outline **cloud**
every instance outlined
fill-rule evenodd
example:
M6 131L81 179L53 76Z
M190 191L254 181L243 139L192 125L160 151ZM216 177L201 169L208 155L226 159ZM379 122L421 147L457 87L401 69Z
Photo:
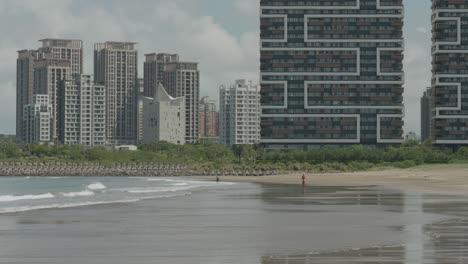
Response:
M234 0L234 7L242 14L246 16L257 16L259 13L259 1L255 0Z
M153 52L164 52L179 53L182 60L199 62L201 73L201 94L218 98L218 85L232 82L236 79L243 78L258 80L258 31L242 32L234 34L226 29L220 22L200 10L219 0L204 0L199 2L184 0L140 0L136 6L132 1L120 0L97 0L92 2L75 0L1 0L0 5L0 32L8 37L0 41L0 103L0 133L14 132L15 100L16 51L22 49L33 49L39 47L37 40L44 38L75 38L84 40L85 73L93 73L93 43L109 40L138 42L139 57L139 73L142 78L143 54ZM240 10L250 12L246 5L251 0L236 5Z

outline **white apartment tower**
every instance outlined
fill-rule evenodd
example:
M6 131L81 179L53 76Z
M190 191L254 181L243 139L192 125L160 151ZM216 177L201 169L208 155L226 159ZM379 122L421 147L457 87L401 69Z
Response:
M253 85L251 81L243 80L237 80L235 84L228 88L222 86L220 90L220 105L219 122L220 140L222 144L229 145L258 144L260 140L260 96L258 86Z
M100 146L106 144L106 90L104 86L94 84L90 75L76 75L74 80L61 81L59 91L60 104L59 111L59 139L62 144L73 145L81 145L91 147Z
M161 84L159 84L154 98L147 97L143 98L143 134L142 143L148 143L164 141L175 144L182 145L185 143L185 125L186 121L185 112L185 97L174 98L167 93Z
M181 62L177 54L154 54L146 54L144 75L145 83L145 96L152 97L159 83L163 85L169 95L175 98L185 97L186 125L186 135L185 142L191 144L199 142L199 109L200 73L198 69L198 63L192 62Z
M94 75L96 83L103 84L106 88L106 104L107 110L106 131L108 143L117 144L133 143L137 140L138 98L137 84L138 72L137 68L138 62L138 54L135 48L136 43L130 42L108 42L95 44L94 59Z
M41 143L50 143L52 139L51 135L52 117L52 106L49 101L48 95L34 95L33 104L24 105L23 109L22 132L24 136L22 142L30 144Z

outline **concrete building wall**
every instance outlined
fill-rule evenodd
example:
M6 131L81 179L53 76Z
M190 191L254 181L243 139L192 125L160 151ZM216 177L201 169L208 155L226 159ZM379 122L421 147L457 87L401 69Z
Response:
M186 137L185 142L193 144L199 142L199 107L200 75L197 63L189 62L181 62L177 54L154 54L146 54L145 71L145 95L149 95L153 94L159 82L164 86L170 96L178 98L184 96L186 101Z
M61 59L70 61L70 66L71 76L78 75L83 73L83 42L80 40L56 39L45 39L41 40L42 46L38 51L47 58L54 59Z
M269 149L301 149L358 144L371 146L401 144L403 140L403 85L404 81L403 66L403 20L404 14L402 0L385 1L381 0L365 0L355 1L333 0L324 1L308 0L299 1L281 0L260 0L261 10L260 14L261 66L262 143Z
M135 47L136 43L124 42L107 42L95 44L94 59L95 82L104 85L106 88L107 126L106 131L109 142L116 144L134 143L137 139L138 109L138 93L137 89L138 67L138 53Z
M59 96L61 104L59 110L59 139L62 144L73 145L80 145L92 147L106 145L106 90L104 86L94 84L90 75L77 75L74 80L61 81L60 85Z
M433 58L432 63L432 106L432 123L431 132L434 144L439 145L457 146L468 145L468 38L468 1L432 0L432 11L433 37L432 54Z
M137 115L138 115L137 126L137 142L141 142L143 137L143 106L144 90L144 79L139 78L138 81L138 99L137 106L138 110Z
M67 80L71 78L70 66L70 61L63 59L40 59L35 62L34 67L34 94L48 94L50 103L52 106L52 117L54 121L51 128L52 129L51 133L54 141L58 138L58 112L57 112L60 102L58 98L58 84L60 81Z
M23 106L23 125L22 123L24 137L22 142L29 144L48 143L52 142L51 130L52 124L52 106L49 102L48 95L35 95L33 101L34 103Z
M175 144L181 145L185 144L185 125L186 121L185 116L185 97L173 98L167 93L161 84L156 92L156 98L151 98L147 97L143 98L143 136L142 143L148 143L164 141Z
M179 62L179 55L175 54L170 54L162 53L160 54L153 53L145 55L144 70L144 97L154 97L160 83L164 86L165 66L166 64L175 62Z
M252 144L258 144L260 141L260 96L258 86L253 85L251 81L241 80L237 80L235 84L228 88L221 87L220 92L220 107L219 120L220 142L225 145Z

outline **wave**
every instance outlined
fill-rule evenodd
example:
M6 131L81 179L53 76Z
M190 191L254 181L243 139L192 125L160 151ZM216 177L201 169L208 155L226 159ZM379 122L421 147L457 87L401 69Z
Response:
M156 199L169 198L181 196L186 196L192 193L182 193L184 194L166 195L157 196L123 200L107 201L100 201L88 202L76 203L54 204L43 205L31 206L27 206L4 208L0 208L0 214L17 213L40 210L53 209L62 209L80 207L99 205L114 204L119 204L132 203L144 200Z
M24 200L28 200L47 199L51 199L56 197L54 195L50 193L45 193L47 194L33 195L26 195L18 196L8 195L0 196L0 202L10 202Z
M100 182L96 182L98 183L94 183L87 186L88 189L91 190L103 190L107 188L105 185Z
M85 196L91 196L95 195L95 193L89 190L83 190L85 191L77 192L62 193L60 194L66 197L70 197Z

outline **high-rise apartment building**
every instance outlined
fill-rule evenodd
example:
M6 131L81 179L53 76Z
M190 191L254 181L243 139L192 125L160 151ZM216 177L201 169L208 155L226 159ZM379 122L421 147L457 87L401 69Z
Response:
M106 144L106 88L102 85L95 85L90 75L75 75L74 80L61 81L59 84L59 95L58 97L60 102L58 111L59 139L62 144L73 145L80 145L92 147Z
M432 91L430 87L426 89L426 90L423 94L420 101L421 107L421 141L425 141L431 137L432 113Z
M68 60L70 63L70 68L71 76L75 75L79 75L83 73L83 42L80 40L58 39L44 39L39 41L42 42L42 47L38 51L41 55L42 53L44 57L52 59L59 59Z
M60 102L58 98L58 85L60 81L67 80L71 78L70 66L70 61L65 59L57 59L44 58L36 60L34 67L34 94L47 94L51 105L52 105L52 115L53 121L51 129L51 134L54 141L57 140L58 134L58 110Z
M434 144L441 145L459 146L468 144L468 30L468 0L462 0L456 1L450 0L432 0L433 47L432 48L433 59L432 80L432 115L433 119L431 133Z
M168 54L162 53L160 54L153 53L145 55L144 70L144 97L154 97L156 92L159 87L159 83L164 85L165 71L165 65L169 63L174 63L179 62L179 55L175 54Z
M228 88L222 86L220 90L220 98L219 127L220 140L221 144L230 145L258 144L260 140L260 95L258 90L258 86L253 85L251 81L241 80L237 80L236 83Z
M164 141L169 143L181 145L185 144L185 105L185 97L174 98L167 93L162 85L159 84L155 94L155 98L147 97L143 98L143 134L142 143L148 143Z
M83 45L81 40L57 39L41 39L42 46L36 50L23 50L18 52L17 69L17 141L25 141L24 137L22 125L24 105L33 104L33 94L47 94L49 101L53 107L52 115L55 116L57 103L56 98L56 88L57 81L63 80L77 74L81 74L83 69ZM52 131L52 137L56 139L56 123L51 126Z
M22 131L23 137L22 142L29 144L46 143L51 143L52 141L51 129L52 125L52 106L49 101L48 95L33 95L33 104L24 105L23 114Z
M218 131L218 118L219 118L215 100L212 100L208 97L202 97L200 101L199 123L200 132L200 139L205 140L215 140L219 136Z
M138 72L138 53L135 47L136 43L128 42L108 42L104 43L95 44L94 59L94 71L95 83L102 84L106 87L106 108L107 118L106 122L107 126L106 131L108 141L113 144L133 143L137 140L138 98L137 84Z
M304 149L330 145L338 146L356 144L373 146L377 145L400 144L403 140L403 120L404 110L402 97L404 77L403 70L403 5L401 0L330 0L326 1L306 0L261 0L261 51L261 103L262 107L261 128L261 142L269 149Z
M199 142L199 106L200 74L198 68L198 63L190 62L183 62L179 60L179 56L175 54L146 54L144 77L145 83L145 95L151 97L159 83L163 85L170 96L177 98L184 96L186 104L186 142L191 144Z
M138 108L137 113L138 117L137 122L137 142L141 142L143 137L143 106L144 90L144 79L140 78L139 78L137 82L137 87L138 93L137 98L138 96L137 107Z
M16 140L19 142L25 142L27 141L25 132L25 128L23 128L24 118L24 107L34 103L34 64L38 57L38 50L22 50L18 51L17 68L17 77L16 100L16 136L17 136Z

